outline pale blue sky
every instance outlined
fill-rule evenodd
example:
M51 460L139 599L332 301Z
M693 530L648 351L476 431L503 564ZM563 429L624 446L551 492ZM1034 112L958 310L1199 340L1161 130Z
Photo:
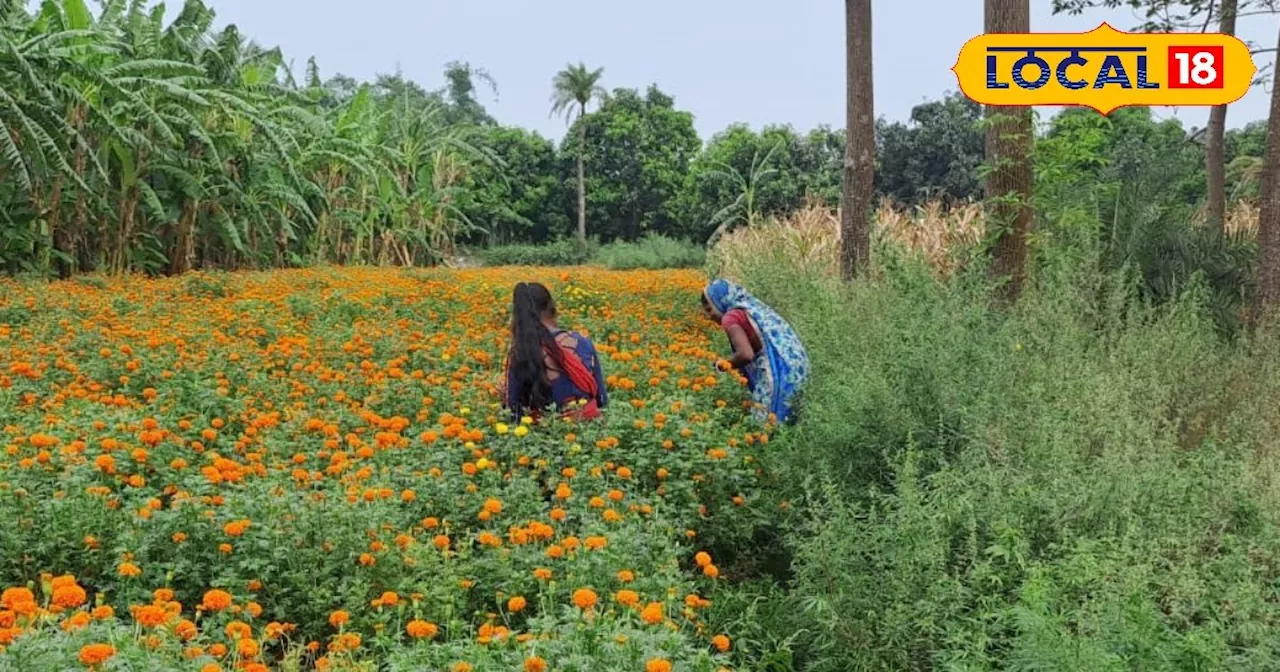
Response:
M822 123L841 128L844 99L844 12L841 0L209 0L221 23L235 22L244 34L265 45L280 45L300 74L308 56L316 55L325 78L337 72L364 79L400 68L405 75L432 89L442 85L443 64L456 58L489 71L500 87L497 101L485 90L480 99L499 121L531 128L556 139L564 133L564 121L548 117L551 78L570 60L605 68L605 86L641 88L655 82L695 116L697 129L704 139L735 121L751 124L788 123L803 131ZM905 119L913 105L957 88L951 68L964 41L982 32L982 0L874 0L875 112L892 120ZM1083 17L1051 16L1049 0L1032 0L1033 30L1071 31L1092 29L1104 19L1123 31L1141 23L1130 10L1095 12ZM1260 86L1230 109L1229 126L1266 117L1270 94ZM1270 17L1241 18L1241 37L1274 48L1278 22ZM1158 116L1177 115L1187 125L1203 125L1207 113L1202 108L1157 108ZM1260 68L1270 57L1258 56Z

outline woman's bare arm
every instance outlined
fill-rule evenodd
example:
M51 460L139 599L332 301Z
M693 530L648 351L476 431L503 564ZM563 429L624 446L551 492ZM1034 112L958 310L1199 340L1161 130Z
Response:
M741 368L753 362L756 355L746 331L739 325L734 324L727 327L726 332L732 345L734 352L729 361L735 368Z

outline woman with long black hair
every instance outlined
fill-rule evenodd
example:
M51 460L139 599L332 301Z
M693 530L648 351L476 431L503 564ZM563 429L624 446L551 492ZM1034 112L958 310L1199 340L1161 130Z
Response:
M602 366L593 343L582 334L558 328L555 303L548 289L540 283L518 283L514 289L512 311L512 341L506 364L504 403L516 419L526 414L536 418L553 403L559 412L576 419L592 419L600 416L600 411L608 402Z

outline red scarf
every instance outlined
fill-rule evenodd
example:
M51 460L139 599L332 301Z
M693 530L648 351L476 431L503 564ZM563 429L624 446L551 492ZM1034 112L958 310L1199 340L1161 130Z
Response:
M599 387L596 379L592 371L588 369L574 349L560 345L562 356L563 374L567 376L572 384L587 395L586 403L582 405L575 405L563 413L562 417L575 420L590 420L602 417L598 405ZM541 414L538 409L532 409L528 415L536 421L540 419ZM508 357L507 364L504 368L504 382L509 379L508 374L510 361Z
M588 420L600 417L601 413L598 407L598 384L593 372L588 369L573 349L561 346L561 351L563 355L564 374L568 375L570 381L573 385L587 394L587 403L583 406L571 410L565 413L566 417L581 420Z

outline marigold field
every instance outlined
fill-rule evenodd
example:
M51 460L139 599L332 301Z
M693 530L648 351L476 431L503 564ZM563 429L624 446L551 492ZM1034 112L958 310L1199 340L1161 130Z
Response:
M734 633L716 632L701 622L718 575L710 539L772 509L759 500L752 450L769 439L744 417L742 381L715 366L724 345L696 308L702 277L690 272L320 269L249 274L198 274L166 279L84 279L48 284L0 283L0 588L0 670L270 670L283 669L712 671L727 667ZM586 425L511 421L497 400L511 287L524 278L545 281L560 301L561 324L589 333L603 353L611 398L605 421Z

